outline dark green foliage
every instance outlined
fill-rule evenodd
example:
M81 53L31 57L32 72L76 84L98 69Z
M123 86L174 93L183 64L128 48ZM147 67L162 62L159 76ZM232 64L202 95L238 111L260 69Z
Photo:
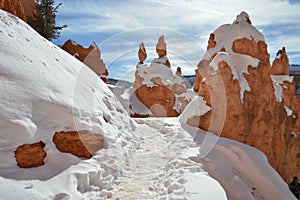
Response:
M29 25L35 29L38 33L44 37L49 40L56 39L60 36L60 30L67 27L67 25L60 26L56 26L56 17L57 9L63 4L61 3L54 7L53 5L55 0L40 0L38 4L36 6L36 12L33 16L28 18L27 20Z

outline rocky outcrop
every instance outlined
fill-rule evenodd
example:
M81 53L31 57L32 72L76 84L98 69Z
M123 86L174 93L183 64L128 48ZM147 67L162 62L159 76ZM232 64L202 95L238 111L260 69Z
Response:
M159 39L156 46L156 53L158 54L159 58L157 58L152 61L154 63L158 63L163 64L170 68L171 66L171 65L168 58L166 57L167 55L167 49L165 40L163 34Z
M88 131L70 131L66 132L56 132L53 137L53 141L59 151L66 153L70 153L71 154L79 157L90 158L94 155L95 152L103 148L104 146L103 137L101 136L102 135L89 133Z
M15 154L17 165L21 168L29 168L38 167L44 165L44 159L46 156L47 155L45 151L44 152L45 143L41 141L33 144L24 144L20 146L16 149Z
M144 45L144 43L141 43L139 47L138 53L139 63L140 64L144 64L145 59L146 61L147 56L146 49Z
M286 53L285 47L282 48L282 49L277 52L276 57L273 62L271 66L270 73L273 75L289 75L289 61L288 57Z
M88 48L85 48L81 45L76 43L76 42L69 39L65 42L61 48L75 57L84 63L98 75L104 82L108 83L109 82L108 78L107 80L108 72L105 64L101 58L101 53L99 48L96 43L92 43Z
M35 11L36 5L39 2L36 0L0 0L0 9L4 10L12 14L17 16L21 19L26 22L27 20L26 18L30 16L32 16Z
M158 57L153 60L149 67L147 64L143 64L146 57L146 50L143 43L140 46L138 53L140 62L137 65L136 69L134 87L134 94L141 103L147 107L151 111L148 113L137 113L133 112L131 116L154 116L161 117L166 116L171 117L178 116L186 105L188 103L185 99L186 88L182 78L181 71L181 67L177 68L177 71L175 75L173 74L169 60L167 57L166 44L163 36L161 36L158 41L156 46L156 50ZM134 102L130 102L133 109L137 107Z
M277 56L271 67L267 50L267 45L262 34L252 26L249 17L247 13L242 12L231 25L224 25L219 28L210 36L208 49L203 58L200 62L196 71L196 79L194 85L194 90L201 96L212 109L204 115L198 116L190 116L188 124L213 132L222 136L242 142L257 148L264 152L267 156L270 163L286 181L290 180L294 175L300 175L300 121L299 117L300 111L300 102L299 98L295 92L294 83L288 75L288 59L284 48L278 52ZM220 130L220 123L225 123Z

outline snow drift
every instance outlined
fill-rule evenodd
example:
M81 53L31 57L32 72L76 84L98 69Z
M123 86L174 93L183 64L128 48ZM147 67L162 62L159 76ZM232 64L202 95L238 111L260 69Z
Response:
M20 199L26 194L31 194L32 199L50 198L57 199L67 196L73 199L81 198L84 193L92 189L97 191L105 196L105 192L110 188L116 176L120 174L122 167L130 164L128 160L131 153L136 149L139 129L135 122L130 118L112 93L96 74L85 65L67 53L43 38L26 24L13 15L0 10L0 44L1 48L0 57L0 91L1 95L0 104L0 125L1 129L0 152L0 182L2 186L0 190L1 194L8 194L7 199ZM53 135L56 131L75 131L82 130L103 136L106 148L98 151L92 159L87 160L65 153L58 151L52 141ZM44 149L47 153L44 166L28 169L22 169L18 167L13 153L21 144L31 144L42 140L46 145ZM55 190L61 191L65 187L66 193L52 196ZM15 194L13 190L17 188L21 191ZM34 187L30 190L25 189Z

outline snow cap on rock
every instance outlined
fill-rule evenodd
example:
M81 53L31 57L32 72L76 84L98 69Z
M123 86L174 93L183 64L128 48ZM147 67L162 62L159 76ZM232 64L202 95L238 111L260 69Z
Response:
M237 17L234 23L238 24L239 23L243 23L245 22L249 24L252 24L249 16L248 13L247 13L244 11L243 11L238 15L237 16Z

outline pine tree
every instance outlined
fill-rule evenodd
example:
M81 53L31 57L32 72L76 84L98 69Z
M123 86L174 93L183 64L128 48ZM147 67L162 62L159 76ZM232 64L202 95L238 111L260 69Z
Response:
M60 26L56 26L56 17L57 9L63 4L61 3L54 7L53 5L55 0L40 0L38 4L36 6L36 12L33 16L28 18L27 20L29 25L35 29L38 33L44 37L49 40L56 39L60 36L60 30L67 27L67 25Z

